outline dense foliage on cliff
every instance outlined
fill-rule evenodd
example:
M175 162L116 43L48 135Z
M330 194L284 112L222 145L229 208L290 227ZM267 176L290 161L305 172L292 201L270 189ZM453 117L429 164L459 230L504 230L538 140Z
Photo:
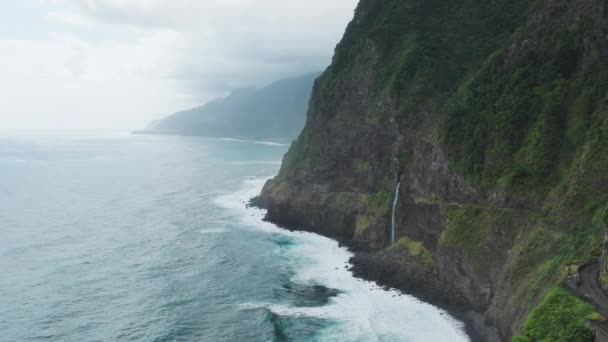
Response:
M464 5L459 1L430 0L426 1L391 1L361 1L357 12L357 16L350 25L344 40L337 47L332 72L340 71L355 61L352 57L368 39L373 40L375 47L387 61L383 76L379 83L379 90L389 89L399 101L409 106L406 110L433 97L446 94L454 90L463 76L505 41L516 24L521 21L530 5L530 0L506 0L476 1L471 5Z
M355 15L337 49L331 66L319 79L314 89L307 125L286 156L279 176L267 185L264 194L271 207L270 214L305 226L332 226L332 234L379 252L384 248L391 195L379 205L369 199L392 193L397 180L401 182L398 236L423 244L438 265L452 263L435 269L436 280L454 296L461 296L498 326L502 340L522 333L532 340L589 340L589 331L581 327L587 308L559 288L569 266L597 260L601 255L603 233L607 230L608 192L608 3L603 0L492 0L485 1L399 0L361 0ZM542 329L549 322L565 322L562 329ZM604 253L603 277L608 280L608 253ZM446 284L445 280L460 277L462 284ZM406 270L410 278L416 277L414 268ZM310 218L316 209L320 215Z
M589 341L593 340L593 333L585 324L585 319L590 319L597 318L598 315L590 304L584 302L580 299L569 293L564 289L558 287L549 291L538 307L532 311L522 330L524 334L514 339L514 342L545 341L558 341L581 342Z
M313 83L318 74L314 73L297 77L280 80L260 89L250 88L241 89L233 92L225 98L213 100L203 106L176 113L153 124L145 132L149 133L238 138L260 140L276 140L289 142L297 137L304 124Z
M455 168L475 181L493 185L498 181L502 186L516 186L524 188L554 185L572 163L580 147L602 136L602 127L605 123L606 99L608 88L608 65L601 55L602 28L593 20L581 19L565 27L557 27L551 30L532 30L523 25L517 32L510 49L497 51L471 78L451 100L446 109L448 120L444 133L446 143L457 146L454 156Z

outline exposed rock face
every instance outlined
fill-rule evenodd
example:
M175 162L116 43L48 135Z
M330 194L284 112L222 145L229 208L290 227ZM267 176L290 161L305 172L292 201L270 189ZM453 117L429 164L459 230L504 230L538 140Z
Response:
M268 219L289 228L312 231L339 239L359 252L354 260L355 273L407 291L459 312L480 340L506 341L519 332L527 315L549 287L562 279L561 264L596 257L598 229L597 209L607 205L608 177L608 143L608 122L606 90L608 71L599 66L608 59L607 3L595 0L547 1L543 2L494 0L484 4L468 1L362 0L329 69L315 83L306 127L285 157L280 174L267 183L256 203L268 209ZM587 108L580 113L584 128L575 129L578 114L566 114L580 98L577 80L589 79L588 87L596 87ZM396 216L397 244L389 247L390 211L396 182L401 182ZM544 143L555 147L554 134L570 147L547 152ZM562 48L561 31L572 32L573 45ZM519 92L532 94L521 105ZM548 108L554 94L560 105ZM566 81L568 91L554 85ZM478 119L469 117L477 110L482 111ZM557 122L555 130L544 129ZM583 228L579 241L573 238Z
M433 303L455 309L466 322L477 324L470 333L481 335L480 340L499 341L499 333L490 321L486 322L473 312L499 315L504 316L504 340L508 339L512 327L525 308L510 307L508 294L503 296L501 300L493 300L500 274L513 244L513 234L505 234L500 226L491 227L492 231L485 239L481 258L486 258L484 265L477 269L459 247L443 243L444 234L451 212L475 201L476 195L474 189L468 187L463 179L448 170L446 156L441 147L420 140L414 141L411 166L401 177L402 187L397 212L397 237L406 237L422 244L430 251L432 266L428 268L422 267L416 258L408 259L408 255L391 249L385 250L388 239L390 192L386 192L383 199L373 199L381 195L362 192L328 191L330 185L324 184L325 190L314 183L310 186L303 182L297 187L292 183L273 180L267 183L260 199L262 205L268 209L268 219L281 225L296 229L304 229L333 237L352 246L357 250L373 253L360 253L354 260L356 274L411 293ZM394 177L384 177L387 191ZM480 209L471 210L512 210L508 209Z

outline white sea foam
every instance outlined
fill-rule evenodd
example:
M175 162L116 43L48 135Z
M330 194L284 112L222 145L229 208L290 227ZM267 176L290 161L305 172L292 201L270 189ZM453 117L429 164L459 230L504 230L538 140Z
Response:
M236 161L229 164L234 165L280 165L281 163L281 161Z
M273 146L285 147L289 147L289 145L275 142L267 141L247 140L243 139L227 138L212 138L214 139L224 141L238 142L247 143L251 143L264 145Z
M326 328L323 334L328 340L351 341L408 341L412 342L433 341L468 341L463 324L453 318L445 311L394 290L384 290L374 283L357 279L345 267L352 255L347 249L340 247L336 241L315 234L303 232L293 232L281 229L263 220L265 211L254 208L246 208L242 203L257 195L264 183L264 179L246 180L243 189L232 194L219 197L216 201L218 205L241 214L242 222L245 226L265 232L284 235L295 240L295 245L284 252L287 258L294 266L296 273L291 281L303 284L316 284L339 290L340 294L332 299L327 305L320 307L297 307L267 303L244 303L242 309L266 308L279 315L294 316L306 316L333 319L340 324Z
M325 318L338 320L342 317L336 315L336 310L332 310L330 306L312 307L296 307L285 305L269 303L244 303L239 306L243 310L252 310L264 308L269 310L274 313L282 316L305 317Z
M224 233L228 231L226 228L212 228L208 229L203 229L199 231L202 234L219 234Z

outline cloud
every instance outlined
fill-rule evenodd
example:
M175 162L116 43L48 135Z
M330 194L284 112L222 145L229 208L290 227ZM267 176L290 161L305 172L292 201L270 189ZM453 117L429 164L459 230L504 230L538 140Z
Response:
M8 37L0 32L0 85L11 97L0 97L0 126L17 126L37 120L44 127L84 126L137 128L154 118L203 102L237 87L258 86L279 78L322 69L328 64L334 48L352 15L357 0L297 0L30 0L29 9L41 11L46 19L43 38L34 39L20 37L18 33ZM22 102L29 98L37 101Z

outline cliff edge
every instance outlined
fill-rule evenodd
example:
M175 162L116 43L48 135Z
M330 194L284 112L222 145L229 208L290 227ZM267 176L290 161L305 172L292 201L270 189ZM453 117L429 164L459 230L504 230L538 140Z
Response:
M560 286L573 266L600 259L605 270L602 246L608 208L608 2L604 0L495 0L481 1L405 0L361 0L329 68L315 81L306 126L285 157L279 175L267 183L256 203L268 209L268 219L286 227L312 231L339 239L359 252L354 261L355 273L417 295L429 301L459 311L480 340L531 341L546 339L587 342L593 335L583 322L594 317L594 310Z

